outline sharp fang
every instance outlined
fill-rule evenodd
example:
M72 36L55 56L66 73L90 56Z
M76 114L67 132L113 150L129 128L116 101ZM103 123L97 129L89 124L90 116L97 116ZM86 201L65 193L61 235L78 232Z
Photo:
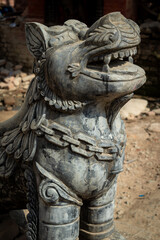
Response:
M109 72L109 65L107 64L106 63L103 67L102 71L105 72Z
M130 54L132 57L133 54L133 50L131 48L130 50Z
M130 59L128 59L130 63L133 63L133 59L130 55L129 58Z
M136 55L137 51L136 47L135 49L134 47L134 55Z
M108 65L109 64L111 59L111 55L106 55L104 58L104 62Z

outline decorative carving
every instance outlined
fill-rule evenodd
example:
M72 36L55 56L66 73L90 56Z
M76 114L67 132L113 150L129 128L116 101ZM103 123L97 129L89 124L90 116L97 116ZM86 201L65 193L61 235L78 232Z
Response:
M69 240L86 239L98 240L106 238L124 240L124 238L114 230L113 223L114 197L115 195L117 174L123 170L123 165L126 139L124 126L119 114L119 110L132 96L134 91L143 85L145 81L145 72L133 63L133 57L136 53L136 46L140 43L139 27L131 20L126 19L118 12L105 15L97 21L90 28L77 20L68 20L61 26L47 27L39 23L26 23L26 38L28 49L34 57L34 72L36 76L32 81L27 93L25 102L18 114L10 120L0 124L0 177L10 179L16 167L24 169L24 174L27 182L28 192L28 229L27 238L31 240L35 239L44 240ZM81 224L79 224L80 218L80 206L81 208Z
M47 202L54 203L58 202L60 197L70 202L76 203L77 205L82 206L82 200L73 192L62 182L58 179L51 173L46 171L40 164L36 163L36 165L41 174L46 177L41 183L39 186L39 191L42 198Z
M37 239L38 223L38 204L36 186L36 181L35 176L32 169L27 166L23 166L25 170L24 173L24 175L26 179L27 185L27 191L28 189L27 196L28 203L27 206L28 211L29 209L29 213L27 216L28 223L27 224L27 232L26 234L27 240L35 240Z

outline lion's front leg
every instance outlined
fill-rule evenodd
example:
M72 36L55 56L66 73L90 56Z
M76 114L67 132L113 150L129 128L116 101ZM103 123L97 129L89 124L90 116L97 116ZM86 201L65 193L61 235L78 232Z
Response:
M92 200L86 201L84 203L81 213L80 240L125 240L119 233L115 231L114 226L114 205L116 189L116 177L115 177L110 188L100 196Z
M54 204L54 203L49 204L40 199L39 208L39 240L78 240L79 232L79 212L80 208L76 205L64 202L61 200ZM56 190L53 194L57 195Z
M39 205L39 221L38 240L78 240L79 234L79 224L80 206L82 205L82 201L61 181L57 178L51 173L49 173L37 163L38 168L35 171L37 182L38 195Z

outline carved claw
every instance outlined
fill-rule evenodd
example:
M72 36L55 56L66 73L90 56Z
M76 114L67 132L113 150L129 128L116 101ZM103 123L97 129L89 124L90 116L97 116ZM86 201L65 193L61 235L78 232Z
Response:
M71 74L73 78L78 76L80 72L81 68L79 63L71 63L73 64L69 64L68 71L72 73Z

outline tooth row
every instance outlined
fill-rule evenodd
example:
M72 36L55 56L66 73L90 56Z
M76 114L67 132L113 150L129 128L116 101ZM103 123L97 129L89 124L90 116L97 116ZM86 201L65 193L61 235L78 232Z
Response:
M134 48L126 49L121 50L110 54L109 55L105 55L97 56L92 59L92 61L96 62L97 61L104 61L105 63L109 63L111 59L121 58L122 60L124 57L128 57L136 54L137 53L137 49L135 46Z
M128 49L124 49L120 51L116 52L112 54L112 58L122 58L131 56L136 54L137 53L137 49L135 46L134 48Z

